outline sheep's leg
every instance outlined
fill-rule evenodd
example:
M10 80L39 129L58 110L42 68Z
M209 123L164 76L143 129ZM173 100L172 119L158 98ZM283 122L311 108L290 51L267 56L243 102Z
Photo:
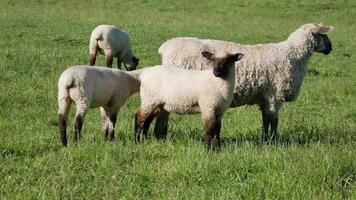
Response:
M77 106L77 111L75 117L74 129L73 136L73 141L76 142L81 136L81 132L85 115L88 109L85 104L81 103L78 103Z
M109 138L112 142L115 138L113 137L115 137L114 134L115 134L114 131L117 118L117 113L112 113L109 118L111 126L110 125Z
M160 112L159 112L156 119L156 123L155 125L154 132L156 139L165 139L167 136L168 125L169 117L169 112L168 112L164 110Z
M96 49L95 51L91 52L89 58L89 65L94 66L96 61L97 51Z
M113 57L111 53L105 52L105 60L106 66L111 68L112 66L113 61Z
M136 112L135 117L135 142L139 142L140 140L140 138L143 132L144 118L144 113L142 109L140 109Z
M277 136L278 118L278 111L276 108L276 106L261 106L262 115L263 125L263 138L264 142L269 143L276 142L278 135Z
M105 140L109 140L113 141L114 139L114 131L117 118L117 111L114 112L107 109L100 107L101 113L102 125L103 135Z
M220 148L220 136L221 122L221 118L216 116L210 116L208 117L203 117L203 121L204 139L208 149L216 150Z
M118 69L121 69L122 65L122 60L118 59L117 60L117 65Z
M262 114L263 128L262 132L263 136L263 141L266 142L268 141L269 136L268 132L269 134L269 131L270 119L268 115L264 109L261 109Z
M108 120L108 115L105 109L101 107L100 108L101 114L102 128L104 139L107 140L108 138L109 133L108 122L107 124Z
M221 146L220 139L221 123L221 121L222 115L218 115L217 117L216 115L216 121L214 129L215 133L215 137L213 139L213 147L215 147L215 149L220 149L220 144Z
M270 117L271 127L270 140L274 142L276 142L278 137L277 131L278 123L278 113L272 113Z
M63 114L59 114L58 117L59 122L60 138L61 141L63 146L67 146L67 138L66 134L67 135L66 131L67 123L67 115Z
M147 111L141 108L136 114L135 117L135 141L138 142L140 141L141 136L143 136L147 137L147 133L149 129L149 127L151 123L155 117L153 110L151 111Z
M68 95L65 97L59 100L59 106L58 119L59 121L58 126L59 124L60 139L62 143L63 146L67 146L67 134L66 130L67 124L67 120L71 103L72 102Z

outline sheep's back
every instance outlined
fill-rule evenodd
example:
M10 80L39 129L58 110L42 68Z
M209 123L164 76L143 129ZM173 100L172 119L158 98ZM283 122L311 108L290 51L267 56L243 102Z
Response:
M204 83L202 83L202 74L209 73L207 72L185 70L173 67L165 66L157 66L145 71L141 75L141 87L140 91L141 95L142 103L144 105L164 106L165 109L171 112L180 113L198 112L197 108L199 101L199 94L202 85L207 85Z

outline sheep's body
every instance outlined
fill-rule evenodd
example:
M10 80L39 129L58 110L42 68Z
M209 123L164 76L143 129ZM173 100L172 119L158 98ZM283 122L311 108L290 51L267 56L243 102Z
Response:
M185 37L181 38L174 38L162 44L159 49L159 53L162 57L162 63L165 65L174 65L188 69L198 69L200 70L212 67L212 64L199 56L199 52L204 51L216 52L217 51L240 52L245 55L244 59L235 63L236 67L236 82L234 92L234 98L231 107L236 107L248 104L258 104L262 111L264 124L265 140L267 140L268 124L271 124L272 140L276 133L276 129L278 121L278 111L284 101L293 101L298 97L302 83L307 70L307 64L312 54L318 46L318 42L313 34L318 25L312 24L306 24L301 27L291 34L287 40L279 43L275 43L254 45L244 45L231 42L203 39ZM330 44L330 51L324 54L328 54L331 50L331 44L329 40L325 38Z
M179 114L184 114L201 113L201 117L204 125L205 139L209 148L211 144L213 148L220 146L220 135L221 119L224 112L230 105L233 98L233 92L235 84L235 71L234 62L242 58L242 54L224 54L221 58L225 59L221 65L214 65L214 74L213 69L209 69L201 71L193 71L172 66L156 66L146 69L140 76L141 85L140 89L141 103L141 107L136 116L136 137L138 141L141 135L146 135L151 121L157 116L167 116L171 112ZM206 57L219 63L220 56ZM156 138L161 136L156 133ZM221 66L218 70L216 66Z
M99 67L83 66L73 66L64 71L60 77L58 83L58 97L60 133L63 145L67 145L66 134L66 122L71 102L76 103L76 120L74 134L75 141L80 134L80 132L84 117L89 108L95 108L100 107L101 111L104 134L106 138L110 137L110 139L114 139L114 128L117 114L119 110L128 98L134 93L138 92L140 84L138 78L141 70L126 72L116 69L112 69Z
M215 52L223 50L230 52L241 52L245 54L245 58L236 64L236 74L240 75L236 77L236 81L234 93L235 98L231 106L235 107L247 104L255 104L260 102L261 98L268 99L276 98L276 101L294 100L299 94L301 84L306 72L306 64L310 56L309 52L305 55L301 55L296 58L290 57L289 54L293 54L287 42L283 42L276 44L254 45L242 45L229 42L214 40L201 40L197 38L175 38L168 41L161 46L159 52L162 56L162 63L165 65L174 65L189 69L198 69L200 70L212 67L212 63L199 56L199 52L204 51L210 51ZM167 45L173 45L169 49L174 51L166 51L162 50ZM192 45L193 49L188 50ZM177 55L176 57L171 54Z
M113 58L116 57L118 62L118 66L121 70L121 63L123 62L125 66L127 66L129 71L135 69L138 64L138 60L135 56L131 48L131 43L128 34L120 30L116 27L111 25L98 25L92 32L90 38L89 50L90 58L90 65L95 65L96 57L98 51L104 54L105 58L106 66L110 67L112 66Z
M156 66L146 70L141 74L140 79L142 83L140 90L142 104L142 107L147 107L152 106L157 107L162 106L163 109L169 112L180 114L199 113L202 111L207 114L221 114L230 106L233 96L234 82L234 78L232 75L228 81L214 76L211 70L195 71L178 68L171 66Z

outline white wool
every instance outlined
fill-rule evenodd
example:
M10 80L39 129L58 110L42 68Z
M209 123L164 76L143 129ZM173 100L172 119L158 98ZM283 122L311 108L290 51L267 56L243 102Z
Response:
M214 62L214 69L198 70L190 70L179 68L172 66L160 65L145 69L140 76L141 85L140 89L141 101L141 107L135 115L135 135L136 141L140 140L141 135L147 136L147 132L150 124L156 116L159 124L156 123L155 134L156 138L166 135L166 123L160 120L167 118L170 112L181 114L201 113L205 142L209 148L215 149L220 147L220 137L221 121L224 111L229 108L233 98L233 93L235 81L235 70L234 63L242 58L243 54L229 54L225 52L223 55L219 54L212 54L209 52L202 52L201 56Z
M108 133L112 140L116 118L118 112L128 98L133 94L139 91L140 84L139 77L142 70L139 70L127 72L116 69L88 66L83 65L81 66L74 66L65 70L60 77L58 83L58 112L61 137L63 145L67 145L66 132L66 123L71 103L74 102L76 106L76 111L75 134L78 134L75 138L76 141L78 135L80 136L80 131L85 115L90 108L95 108L100 107L101 112L103 131L107 140ZM79 123L80 128L76 127Z
M118 28L112 25L98 25L92 32L90 37L89 50L90 56L96 55L97 50L105 55L110 55L117 58L120 62L124 62L124 64L130 64L135 56L131 48L131 43L129 37L127 33L122 31Z
M256 104L265 103L273 109L278 109L284 101L294 101L298 96L302 82L307 70L307 63L314 50L316 43L312 36L311 30L318 25L312 24L306 24L301 27L291 34L287 40L279 43L251 45L244 45L235 43L216 40L202 39L188 37L174 38L169 40L160 46L158 53L162 56L162 64L167 65L174 65L188 69L203 69L212 67L212 63L201 57L199 52L206 51L211 51L212 53L223 50L231 53L240 52L246 55L240 62L236 62L236 83L232 107L248 104Z
M140 93L142 102L141 106L145 108L150 108L162 106L166 111L180 114L197 113L202 112L207 115L222 114L229 106L233 98L232 94L234 86L234 68L231 67L231 75L226 79L215 77L212 70L194 71L173 67L175 66L162 66L164 65L148 68L140 75L141 85Z
M289 101L293 101L298 97L303 80L307 71L307 63L314 52L321 52L327 55L332 50L330 40L324 35L333 30L333 26L324 26L320 24L305 24L299 28L289 36L287 40L279 43L262 44L254 45L244 45L231 42L187 37L173 38L162 44L158 51L162 58L162 64L167 65L175 65L182 68L189 69L196 69L201 70L212 67L212 63L201 57L200 52L205 51L215 52L222 51L226 51L231 53L240 52L246 56L241 61L235 63L236 71L236 80L234 92L234 97L230 107L236 107L248 104L252 105L255 104L259 105L262 112L263 124L264 140L275 139L277 134L278 116L278 111L284 102ZM157 124L168 124L168 118L162 119ZM271 124L271 133L268 137L268 129Z
M132 71L128 72L116 69L88 66L83 65L81 66L74 66L69 68L63 72L59 79L58 84L59 89L58 94L59 107L61 108L62 99L68 96L76 103L83 104L84 109L100 107L112 107L117 110L121 107L128 97L139 91L139 81L137 76L143 70Z

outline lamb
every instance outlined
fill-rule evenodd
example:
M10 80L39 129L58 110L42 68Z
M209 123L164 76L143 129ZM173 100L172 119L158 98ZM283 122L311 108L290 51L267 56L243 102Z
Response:
M234 92L234 98L230 107L232 108L244 105L258 104L262 113L263 129L263 140L268 143L275 142L277 138L278 112L284 102L289 102L294 101L298 97L303 80L307 71L307 64L314 51L328 55L332 50L332 46L327 34L333 30L333 26L324 26L320 24L310 24L303 25L290 35L287 40L279 43L262 44L254 45L244 45L235 43L216 40L202 39L185 37L179 38L174 38L162 44L159 50L164 65L173 64L180 67L188 69L198 69L200 70L212 67L212 63L199 57L199 51L210 51L214 52L223 50L229 52L240 52L245 54L245 58L240 62L235 62L236 70L236 80ZM163 115L156 124L163 127L158 130L159 134L165 135L169 118Z
M59 121L60 139L64 147L67 145L67 138L66 133L67 119L71 103L74 102L76 106L75 122L74 126L73 139L74 143L80 138L80 134L82 127L85 115L90 108L95 108L100 107L102 123L102 128L105 139L114 140L114 130L118 111L130 96L139 91L140 84L139 77L142 70L138 70L127 72L118 69L114 69L99 67L87 66L84 65L80 66L73 66L65 70L61 75L58 82L58 103L59 109L58 113Z
M105 62L107 67L112 67L113 59L115 56L117 59L117 65L119 69L121 69L121 62L128 71L135 70L139 63L139 59L135 56L131 48L131 43L128 34L120 30L116 27L111 25L99 25L92 31L90 39L89 50L90 64L91 66L95 65L97 52L99 52L105 55Z
M152 121L158 115L168 116L170 112L181 114L186 114L201 113L201 117L204 127L205 141L209 149L211 148L214 150L220 147L220 136L221 120L224 112L230 105L233 98L233 91L235 83L235 70L234 63L243 57L241 53L232 54L222 53L222 55L218 54L214 54L207 52L202 52L202 55L213 63L213 69L200 71L193 71L179 68L172 66L156 66L149 68L142 72L140 76L141 84L140 90L141 102L141 106L135 116L135 133L136 141L139 141L141 136L147 136L147 132Z

